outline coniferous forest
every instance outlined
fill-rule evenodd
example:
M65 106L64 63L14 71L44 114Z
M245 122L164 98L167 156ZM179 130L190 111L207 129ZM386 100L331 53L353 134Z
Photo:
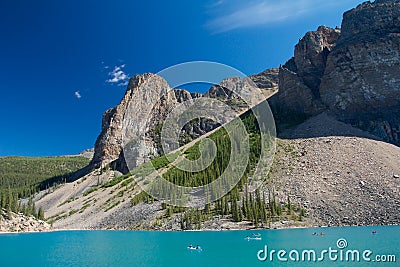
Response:
M21 212L26 215L32 215L37 218L44 219L44 213L41 207L36 207L32 198L35 193L39 192L41 184L46 181L51 179L57 183L62 183L73 172L85 166L89 163L89 159L82 157L0 157L0 207L8 211ZM21 202L20 199L25 199L26 201Z
M168 205L164 203L162 207L165 211L165 217L168 218L176 214L180 217L181 230L192 229L200 229L202 222L209 220L216 216L231 218L232 221L237 222L245 220L250 221L257 227L266 227L269 223L279 219L281 215L289 216L293 219L298 220L302 220L302 216L305 216L305 211L290 204L290 198L287 199L287 203L278 203L275 198L275 192L270 190L262 190L258 189L250 194L247 189L247 185L256 165L260 157L261 149L261 137L260 130L255 115L250 111L242 115L241 119L246 129L249 139L250 150L249 159L243 175L238 184L226 195L210 204L206 204L204 208L184 208ZM228 165L230 158L231 148L236 140L232 140L224 128L221 128L208 137L215 142L217 149L214 160L207 168L197 172L190 172L174 167L169 167L167 171L163 174L163 178L175 184L183 186L197 187L210 183L219 177ZM184 151L185 157L190 160L195 160L200 157L199 142ZM132 199L132 206L142 202L152 203L155 200L143 191ZM156 190L169 190L167 189L159 188ZM262 189L267 188L265 184ZM163 167L168 166L165 163Z

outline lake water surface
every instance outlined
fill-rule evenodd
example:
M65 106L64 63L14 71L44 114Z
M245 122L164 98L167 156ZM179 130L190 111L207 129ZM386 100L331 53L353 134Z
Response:
M400 266L400 226L384 226L380 227L355 227L246 231L169 232L135 231L66 231L43 233L15 234L0 234L0 266L192 266L328 266ZM252 237L253 233L261 233L261 240L245 240L247 236ZM194 246L198 245L202 246L202 251L190 250L186 247L191 244ZM313 255L315 251L315 260Z

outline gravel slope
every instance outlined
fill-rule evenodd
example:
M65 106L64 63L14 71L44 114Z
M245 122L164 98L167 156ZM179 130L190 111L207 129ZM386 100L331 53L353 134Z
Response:
M285 154L277 157L277 161L272 174L272 183L281 198L285 199L289 194L293 201L306 208L310 215L310 219L317 225L384 225L400 223L400 180L398 176L400 172L400 148L396 146L377 140L374 136L337 121L325 114L321 114L307 121L296 128L284 133L278 147L278 153ZM283 153L284 149L292 151L289 153Z

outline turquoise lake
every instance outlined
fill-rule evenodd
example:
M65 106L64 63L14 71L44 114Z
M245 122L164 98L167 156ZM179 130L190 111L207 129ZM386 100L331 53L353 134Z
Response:
M44 233L0 234L0 266L400 266L400 226L383 226L381 227L358 227L301 229L245 231L172 232L132 231L65 231ZM258 252L261 259L265 256L265 246L267 246L268 256L273 249L272 260L268 257L264 261L260 261L257 256ZM261 240L246 240L247 235L251 237L253 233L261 233ZM194 251L187 248L189 244L202 246L202 251ZM316 252L316 258L313 262L313 253L309 250ZM280 260L277 253L280 249L281 256ZM376 259L387 261L378 263ZM329 259L329 247L332 251ZM361 258L357 262L357 253ZM315 231L318 235L312 235ZM319 235L321 231L325 235ZM348 253L348 261L345 260ZM328 252L322 253L323 249Z

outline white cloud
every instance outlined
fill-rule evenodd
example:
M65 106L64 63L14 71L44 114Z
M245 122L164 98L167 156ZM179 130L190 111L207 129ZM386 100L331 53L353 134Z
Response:
M110 78L106 80L106 82L116 84L119 86L124 86L128 84L129 77L123 70L123 69L125 66L125 64L121 64L123 65L113 67L115 68L112 71L108 73L109 77Z
M77 99L80 99L82 97L79 91L75 91L75 93L74 94Z
M105 69L109 69L109 66L104 64L106 63L103 61L101 61L102 68Z
M211 11L212 12L217 13L217 16L206 24L207 28L216 33L224 32L236 29L262 25L265 25L297 18L313 11L335 4L330 1L314 0L280 0L282 1L264 0L246 1L244 5L242 1L217 1L219 8ZM228 9L228 13L224 11Z

